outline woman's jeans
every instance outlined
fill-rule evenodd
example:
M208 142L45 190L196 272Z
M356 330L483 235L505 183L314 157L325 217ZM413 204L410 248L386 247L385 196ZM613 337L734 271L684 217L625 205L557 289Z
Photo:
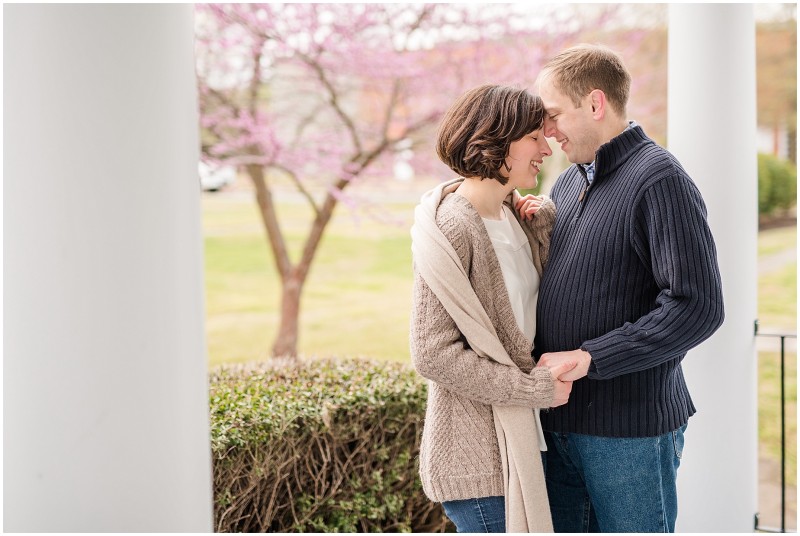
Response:
M442 502L447 517L455 524L459 533L505 532L505 516L504 497L500 496L485 497Z
M677 510L676 478L684 443L685 426L657 437L639 438L612 438L569 433L545 432L547 447L545 469L547 487L555 532L674 532Z

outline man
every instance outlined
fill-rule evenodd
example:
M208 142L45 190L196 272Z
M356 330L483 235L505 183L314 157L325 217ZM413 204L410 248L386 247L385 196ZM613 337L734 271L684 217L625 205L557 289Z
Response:
M582 45L566 50L547 63L537 81L546 111L545 136L555 138L573 165L560 175L550 194L558 209L548 264L541 283L537 312L536 354L540 356L538 366L553 366L565 361L578 361L578 366L560 379L574 382L569 403L541 414L547 442L546 475L555 531L563 532L673 532L677 515L676 479L687 421L695 411L680 366L686 352L710 336L724 322L723 301L715 245L707 223L705 205L695 184L674 156L651 140L637 123L627 121L626 109L631 79L619 56L605 47Z

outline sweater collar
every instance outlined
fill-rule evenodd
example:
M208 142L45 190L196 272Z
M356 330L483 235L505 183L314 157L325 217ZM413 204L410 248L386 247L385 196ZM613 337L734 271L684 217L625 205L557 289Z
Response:
M641 126L634 124L608 142L600 146L596 153L595 160L595 180L600 179L612 173L629 158L643 146L654 143L644 132Z

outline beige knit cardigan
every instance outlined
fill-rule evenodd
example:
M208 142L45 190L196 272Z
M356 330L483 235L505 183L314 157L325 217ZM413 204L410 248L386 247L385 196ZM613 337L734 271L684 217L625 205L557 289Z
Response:
M428 400L420 454L420 475L425 494L435 502L490 496L506 496L506 527L509 532L553 532L533 409L552 405L554 384L548 369L534 369L531 356L532 342L522 333L514 316L497 257L481 217L465 197L453 193L463 179L456 179L427 192L416 209L412 238L415 277L410 337L412 360L417 371L429 380ZM548 198L532 222L519 221L530 240L534 264L540 276L546 260L556 208ZM510 204L519 197L515 191L505 201Z

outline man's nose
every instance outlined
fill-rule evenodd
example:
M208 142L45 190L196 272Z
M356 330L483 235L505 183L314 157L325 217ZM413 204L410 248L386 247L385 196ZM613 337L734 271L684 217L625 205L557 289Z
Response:
M555 125L555 121L546 116L544 119L544 133L546 137L554 137L556 130Z

